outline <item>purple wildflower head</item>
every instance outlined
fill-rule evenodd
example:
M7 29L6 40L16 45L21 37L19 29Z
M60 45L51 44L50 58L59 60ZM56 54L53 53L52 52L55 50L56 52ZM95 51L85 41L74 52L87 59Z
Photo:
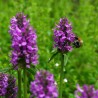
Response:
M6 98L17 98L17 91L18 89L16 85L16 79L14 77L10 76L8 78L8 84L7 91L5 97Z
M60 21L58 25L56 25L56 27L54 29L54 47L56 47L60 52L65 53L69 51L72 51L73 47L72 48L72 43L73 43L75 39L75 35L72 31L72 27L67 18L64 18L60 19Z
M32 83L31 81L30 90L32 94L31 98L35 97L38 98L58 98L58 91L56 87L53 74L51 74L47 71L44 70L43 72L42 70L38 72L37 73L35 77L35 79Z
M8 75L1 73L0 74L0 96L4 96L6 94L8 85Z
M29 21L30 20L27 20L25 15L22 13L18 13L16 16L11 19L11 24L9 32L11 34L12 40L12 46L13 50L12 52L11 63L15 66L13 67L17 69L19 67L16 65L22 62L25 62L26 66L26 67L30 67L30 65L31 63L35 65L38 63L38 57L37 53L38 49L36 42L37 36L34 29L30 26Z
M93 85L87 86L88 85L83 85L82 89L78 84L77 86L77 90L75 92L75 97L78 98L98 98L98 90L95 90L94 86Z
M6 98L18 98L16 97L17 93L17 89L16 82L15 78L9 75L2 73L0 73L0 96L4 96Z

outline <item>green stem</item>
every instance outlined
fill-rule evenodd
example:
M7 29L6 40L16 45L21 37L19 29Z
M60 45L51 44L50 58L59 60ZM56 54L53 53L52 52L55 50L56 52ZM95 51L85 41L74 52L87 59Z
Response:
M21 93L22 95L21 90L21 69L19 67L18 72L18 98L21 98Z
M23 73L24 77L24 98L27 98L27 77L26 66L24 69L24 75Z
M59 92L59 98L62 98L62 89L63 85L62 87L63 81L63 74L64 62L64 56L65 55L61 54L61 62L60 75L60 79Z

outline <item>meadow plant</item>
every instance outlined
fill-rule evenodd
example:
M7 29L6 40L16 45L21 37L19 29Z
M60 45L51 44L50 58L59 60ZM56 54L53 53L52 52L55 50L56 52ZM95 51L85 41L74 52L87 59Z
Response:
M54 41L54 48L57 48L57 52L61 53L61 61L60 76L59 91L59 98L62 98L62 92L63 88L62 90L63 75L64 61L64 55L65 53L67 58L67 53L73 50L73 44L75 40L75 36L76 37L74 33L73 34L72 29L71 22L70 24L67 18L61 18L59 22L54 29L54 37L53 35ZM67 60L66 58L66 64L67 62L68 58Z
M13 51L12 49L11 63L13 64L13 68L16 69L18 69L18 97L21 98L21 79L22 81L21 77L22 79L21 74L21 69L22 67L24 71L23 75L24 73L24 98L27 98L27 75L26 68L30 68L30 64L36 65L38 62L38 55L37 53L38 49L36 41L37 37L37 36L34 29L30 26L29 20L25 19L28 18L22 13L18 13L17 15L12 18L10 24L11 24L10 27L9 33L10 33L12 40L12 47Z

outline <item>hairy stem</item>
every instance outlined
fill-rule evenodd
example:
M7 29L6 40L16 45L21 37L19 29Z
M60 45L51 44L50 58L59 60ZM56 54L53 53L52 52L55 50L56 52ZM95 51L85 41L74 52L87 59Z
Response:
M27 77L26 66L24 69L24 74L23 72L24 78L24 98L27 98Z
M21 88L22 88L21 85L21 69L19 67L18 72L18 98L21 98L21 93L22 95Z
M62 89L63 85L62 87L63 79L63 74L64 62L64 56L65 55L61 54L61 62L60 75L60 79L59 92L59 98L62 98Z
M70 57L66 55L66 59L64 59L64 55L65 56L62 52L61 54L61 63L60 74L60 78L59 91L59 98L64 98L62 97L63 87L63 73L64 65L65 67L68 61L68 57ZM65 60L65 61L64 62L64 60Z

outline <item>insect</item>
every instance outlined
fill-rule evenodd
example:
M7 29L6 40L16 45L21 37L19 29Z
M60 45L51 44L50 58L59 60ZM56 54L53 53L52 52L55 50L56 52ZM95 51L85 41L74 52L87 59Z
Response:
M80 38L76 36L75 38L75 42L74 40L73 45L77 48L81 47L83 43L83 40Z

